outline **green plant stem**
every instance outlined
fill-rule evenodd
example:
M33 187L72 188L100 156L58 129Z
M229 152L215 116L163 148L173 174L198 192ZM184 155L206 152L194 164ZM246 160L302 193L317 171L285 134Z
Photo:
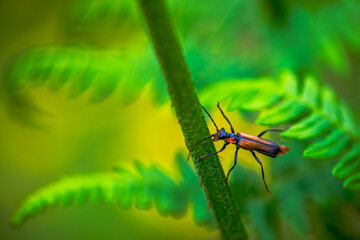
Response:
M145 18L151 39L167 83L168 91L186 142L193 159L197 159L209 153L216 151L214 146L210 139L199 143L198 142L205 137L210 135L192 80L182 50L171 23L168 15L167 8L163 0L138 0L141 9ZM193 161L202 186L206 194L209 206L212 210L223 239L247 239L247 234L240 218L238 209L236 204L230 193L229 189L225 184L225 175L217 155L215 154L200 162Z

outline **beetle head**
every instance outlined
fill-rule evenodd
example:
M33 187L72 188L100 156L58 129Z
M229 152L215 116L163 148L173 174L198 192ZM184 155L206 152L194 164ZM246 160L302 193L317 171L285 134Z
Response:
M225 139L227 135L226 136L226 132L224 128L221 128L219 131L212 135L214 137L213 140L216 141L220 140Z

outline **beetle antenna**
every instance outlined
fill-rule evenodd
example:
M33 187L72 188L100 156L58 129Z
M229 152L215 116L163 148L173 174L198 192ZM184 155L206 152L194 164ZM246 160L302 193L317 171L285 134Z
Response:
M196 144L197 144L206 140L213 137L213 136L217 133L213 134L196 142Z
M203 139L198 142L201 142L213 137L214 135L215 134L211 135L210 136Z
M213 123L216 128L217 132L219 131L217 126L213 119L207 110L201 105L201 106L203 109L207 114Z
M231 131L234 135L235 132L233 127L230 121L225 115L223 111L220 106L219 102L218 101L217 106L223 116L229 124L231 129Z

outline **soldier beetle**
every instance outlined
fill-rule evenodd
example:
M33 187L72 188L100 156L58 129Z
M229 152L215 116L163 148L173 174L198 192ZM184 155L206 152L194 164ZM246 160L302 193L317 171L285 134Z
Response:
M247 134L241 132L235 133L234 129L230 121L225 115L218 102L217 106L223 116L229 124L231 129L231 133L227 132L222 128L219 130L215 122L207 110L202 106L202 107L209 117L218 131L205 139L212 138L212 142L223 140L224 144L219 151L214 152L200 158L196 161L201 161L206 158L210 156L224 151L227 146L231 143L236 145L236 148L234 160L234 164L228 172L226 178L226 184L228 181L229 175L236 165L237 163L237 155L240 148L250 151L255 159L261 166L262 176L263 182L267 191L271 193L266 183L262 162L260 160L256 155L255 152L257 152L270 157L275 158L279 155L287 153L291 149L288 147L283 145L279 145L272 141L267 139L261 138L264 134L271 131L278 132L282 132L282 129L268 129L263 131L256 136L251 135Z

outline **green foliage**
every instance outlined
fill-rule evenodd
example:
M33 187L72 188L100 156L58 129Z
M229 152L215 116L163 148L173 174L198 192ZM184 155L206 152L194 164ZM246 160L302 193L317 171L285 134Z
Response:
M135 1L127 0L120 1L104 0L103 1L95 0L86 1L82 0L78 0L71 4L70 10L72 19L75 23L85 25L89 24L93 27L98 25L111 24L119 24L125 22L129 25L134 22L127 22L137 16L137 6Z
M149 209L154 205L162 216L170 216L176 218L181 218L186 212L189 205L193 206L193 216L195 223L199 226L214 227L214 219L207 205L204 193L199 184L196 174L184 158L179 153L176 158L176 161L180 176L176 179L171 178L165 173L154 166L146 167L139 161L135 163L137 172L133 172L117 167L115 169L117 173L107 173L85 174L67 177L45 186L29 196L12 218L12 223L16 225L20 225L26 222L30 218L44 212L46 209L57 206L68 206L72 205L81 206L87 203L99 203L116 204L123 209L129 209L133 203L136 208L145 210Z
M334 92L328 87L320 87L317 81L311 76L307 76L304 80L304 86L301 92L298 88L298 81L292 73L286 71L281 74L280 78L280 82L266 79L255 80L233 80L225 81L220 84L214 84L201 92L201 103L207 106L215 105L217 101L223 101L230 98L229 110L240 109L257 111L263 110L255 122L264 125L268 125L291 124L281 135L285 137L297 140L316 139L304 150L304 157L311 159L327 159L337 157L344 153L343 159L334 169L334 176L346 179L344 186L347 189L356 189L359 185L359 174L358 160L359 151L355 150L359 148L359 137L354 119L346 104L338 100L335 96ZM349 152L350 147L356 149Z
M180 30L185 48L185 53L196 87L200 89L220 79L238 77L257 76L272 69L288 67L295 69L303 69L323 61L328 61L342 72L348 65L342 45L345 44L357 51L360 45L356 23L358 18L353 9L358 9L358 1L334 1L330 4L316 4L316 12L310 3L301 3L296 7L281 1L279 9L270 3L265 9L263 1L231 1L225 5L219 0L205 6L201 3L187 4L177 0L169 2L176 24ZM146 42L145 35L140 23L135 2L130 0L118 1L78 0L71 3L66 10L70 20L69 28L79 26L70 34L81 37L85 28L96 35L105 35L95 30L109 25L111 35L103 38L110 39L100 43L112 50L104 51L91 49L97 41L95 36L88 36L91 48L67 47L45 47L17 53L4 71L10 68L17 72L11 76L5 75L5 81L10 83L27 81L36 84L44 82L52 82L52 88L56 89L67 83L72 84L71 96L76 96L84 91L92 91L91 101L96 102L103 100L120 86L120 99L126 103L133 101L147 82L151 81L157 100L162 103L167 100L166 88L153 53L147 48L141 52L130 48L118 52L116 42L136 41L136 48ZM5 89L5 95L9 96L8 102L12 105L9 109L20 118L24 118L39 110L34 103L30 104L26 91ZM248 108L260 108L263 101L249 103ZM274 103L278 100L277 95L264 93L263 98L271 97ZM240 19L238 13L242 9L248 9ZM308 38L304 39L305 32L312 36L310 43ZM123 32L118 36L113 32L119 29ZM284 103L284 110L289 105L294 105L290 102ZM285 52L278 48L279 45L284 46ZM324 129L327 123L321 123ZM240 60L246 56L247 61ZM272 11L266 13L268 7ZM233 30L241 27L241 31ZM246 45L246 49L238 47ZM302 107L297 106L300 113ZM320 24L313 24L314 20Z
M359 131L347 105L338 99L331 88L322 86L311 76L305 77L302 89L293 74L285 72L279 82L271 79L219 82L219 79L257 76L286 67L300 72L306 69L319 69L330 64L331 70L345 74L360 51L359 6L359 1L353 0L324 2L298 1L291 3L284 1L266 1L260 0L230 1L226 4L218 0L205 5L201 2L187 3L183 1L171 0L170 4L176 25L180 27L181 39L186 49L185 53L196 87L200 89L204 105L213 106L218 102L229 98L228 110L262 111L256 122L265 125L291 125L281 135L291 139L313 141L304 151L304 156L310 159L327 159L343 156L331 173L337 178L344 180L345 189L359 191L360 187L360 152ZM33 113L41 112L27 95L27 88L46 84L55 91L68 84L71 98L89 92L90 102L100 102L118 90L122 102L129 103L136 99L145 85L151 82L157 100L164 103L168 98L156 59L149 48L120 51L110 44L143 44L145 35L142 30L134 0L77 0L69 4L69 28L72 34L93 33L85 36L91 44L97 36L111 51L95 50L94 45L90 48L76 47L49 47L35 48L16 54L5 68L5 89L2 89L11 104L10 110L23 118ZM344 208L351 203L358 207L358 199L349 193L341 190L341 186L328 173L331 162L306 161L298 155L301 142L290 146L292 151L282 158L274 159L271 168L270 183L274 186L272 198L265 198L260 175L237 165L230 181L230 185L243 213L253 227L252 232L262 239L280 239L284 236L282 226L289 226L301 237L308 236L314 222L318 228L315 232L331 229L333 236L326 237L328 233L322 233L321 238L350 238L331 224L334 220L351 229L340 214L328 218L327 214ZM174 179L155 167L148 168L136 161L136 173L117 168L117 173L84 174L66 178L44 187L30 196L13 218L13 224L20 224L49 208L57 206L82 205L89 203L106 203L117 204L125 210L133 204L140 209L148 209L155 205L161 215L178 218L184 214L188 205L193 205L195 222L200 225L213 225L213 220L196 176L184 159L178 156L179 178Z
M237 68L242 73L250 74L264 70L288 68L301 70L321 65L329 66L334 70L341 73L345 73L349 71L350 60L346 53L345 49L350 49L355 52L360 52L359 29L357 23L359 19L356 9L360 7L359 2L354 0L323 2L315 2L294 1L297 3L282 1L245 0L240 2L235 0L229 1L224 5L222 1L217 0L205 5L200 2L187 3L179 0L171 0L169 3L175 23L186 46L195 45L197 51L204 49L215 52L222 49L215 55L225 61L229 59L241 59L246 56L246 64L239 60L244 65ZM134 1L128 0L111 1L107 0L93 0L87 1L77 0L70 9L74 24L103 27L111 25L113 29L122 28L131 25L134 29L130 33L138 30L139 23ZM239 11L244 13L239 15Z
M88 204L116 204L122 209L129 209L132 205L139 209L147 210L154 206L162 216L169 216L180 219L185 213L189 205L193 208L192 212L195 224L199 226L214 227L213 217L207 205L204 194L198 183L197 177L191 166L181 155L177 155L176 160L179 175L175 178L153 166L147 168L139 161L135 162L135 172L118 167L115 168L116 173L106 173L84 174L67 177L43 187L28 197L12 218L12 223L17 225L24 224L29 218L33 218L51 208L58 206L82 206ZM247 226L257 237L271 240L283 238L279 225L288 226L299 236L306 236L310 230L312 217L308 203L312 201L313 212L322 209L329 211L344 198L344 194L341 190L341 185L328 174L329 167L319 169L314 161L305 161L297 156L296 150L301 149L294 144L290 146L296 151L289 152L289 158L295 161L282 161L285 159L277 159L273 162L270 176L273 180L271 186L274 194L270 197L263 187L261 180L261 173L244 167L239 164L234 170L229 183L235 198L239 203L241 215L245 217ZM316 215L321 218L322 226L326 226L331 219L322 218L319 211ZM331 188L324 188L324 184L332 184ZM328 206L323 203L328 201L333 202ZM302 177L308 173L308 178ZM298 167L300 163L303 167Z
M160 70L152 53L149 48L142 53L130 53L129 50L123 51L97 51L89 48L71 47L45 47L32 49L23 52L17 56L10 62L5 70L5 82L8 91L12 92L19 91L30 85L35 86L39 86L48 81L50 90L57 90L69 82L71 85L70 97L76 97L88 90L93 90L89 101L94 102L98 102L103 100L113 93L121 81L125 81L121 94L122 98L126 99L130 101L140 94L141 90L150 80L159 79Z
M332 236L324 237L329 235L327 227L334 221L340 220L345 224L348 217L340 214L344 208L353 205L358 206L359 201L356 193L349 192L344 190L341 183L332 177L330 173L332 162L330 161L321 162L315 161L308 161L297 154L303 147L303 143L296 142L282 139L293 150L283 156L269 161L264 160L264 165L265 169L271 169L266 174L269 187L273 193L270 197L264 190L261 180L261 173L260 168L256 171L247 168L241 165L241 159L234 170L230 179L230 186L236 199L241 207L240 210L246 220L246 224L247 228L251 234L250 239L266 239L270 240L281 239L304 239L311 235L316 239L323 237L330 240ZM334 231L343 231L343 224L334 226ZM337 218L331 218L323 213L332 212ZM293 235L284 235L284 230L289 234L291 228ZM354 226L348 231L356 231ZM358 236L359 232L354 235ZM346 236L345 232L341 232Z
M69 90L69 96L74 98L86 92L90 92L90 102L94 103L102 101L112 94L117 90L122 103L130 103L136 99L141 93L146 84L151 82L156 98L159 102L163 102L167 100L166 88L154 55L148 48L141 52L117 51L105 50L101 51L88 48L74 47L54 47L33 48L16 56L9 62L4 70L4 91L7 97L8 102L11 106L10 110L20 112L22 118L30 118L35 108L35 104L28 106L29 101L24 99L29 99L28 92L28 87L35 87L47 84L50 90L56 91L61 89L66 84L70 85Z

